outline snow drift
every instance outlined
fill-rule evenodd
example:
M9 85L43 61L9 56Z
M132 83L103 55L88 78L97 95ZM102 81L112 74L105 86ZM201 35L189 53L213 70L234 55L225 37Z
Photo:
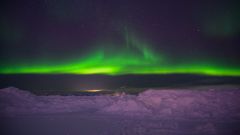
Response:
M198 91L184 90L147 90L137 95L126 95L112 96L108 95L94 96L60 96L56 95L46 96L38 96L26 91L11 87L0 90L0 113L4 115L34 114L64 113L70 113L68 112L77 113L79 112L84 113L109 114L116 115L129 115L131 116L138 115L142 116L178 118L186 117L201 118L222 118L226 117L235 119L240 117L240 90L202 90Z

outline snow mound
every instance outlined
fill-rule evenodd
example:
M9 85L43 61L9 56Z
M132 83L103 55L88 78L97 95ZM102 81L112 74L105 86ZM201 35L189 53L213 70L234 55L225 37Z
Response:
M240 99L238 98L240 95L240 91L234 90L223 91L219 90L210 90L212 91L207 90L201 91L187 90L148 90L139 94L138 99L144 103L149 109L150 107L155 116L160 116L183 117L196 117L200 118L213 117L224 117L228 116L239 117L240 111L240 106L237 104L240 103Z
M24 108L29 109L34 108L34 103L38 102L37 100L37 96L34 95L29 92L21 90L18 89L13 87L11 87L4 89L0 90L0 112L14 112L19 111L17 112L24 111Z
M0 114L8 115L29 114L40 114L59 113L80 112L88 112L86 113L92 112L90 113L95 112L99 110L99 108L102 108L112 103L112 97L110 96L61 96L57 95L45 96L37 96L27 91L22 90L12 87L8 87L10 88L1 89L0 92Z
M139 94L138 96L128 95L112 96L108 95L94 96L57 96L59 95L51 96L37 96L27 91L20 90L16 88L10 87L11 88L0 89L0 114L33 114L66 113L72 112L91 113L99 113L123 115L147 115L155 117L168 118L185 118L189 117L194 118L222 118L227 117L236 118L240 118L240 105L239 107L240 99L240 90L203 90L199 91L189 90L148 90Z
M25 101L34 99L35 97L35 95L27 91L21 90L17 88L13 87L8 87L10 88L7 88L0 90L0 95L2 100L5 99L9 100L10 99L15 99L13 100L11 101L16 101L23 100Z

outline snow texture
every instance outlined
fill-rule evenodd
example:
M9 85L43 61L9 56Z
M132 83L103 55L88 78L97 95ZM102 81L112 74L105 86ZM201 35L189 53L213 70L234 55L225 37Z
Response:
M57 95L45 96L38 96L26 91L11 87L0 90L0 111L1 117L15 117L15 121L18 121L19 116L25 117L27 116L31 116L35 119L45 116L50 116L56 119L56 123L60 123L61 119L55 117L59 115L66 116L69 121L71 116L75 117L70 123L74 121L81 125L84 130L85 134L118 134L131 135L150 134L154 135L163 134L175 135L176 134L236 134L240 133L238 126L240 123L240 91L236 89L226 90L151 90L147 90L137 95L132 95L120 94L116 96L110 95L88 96L61 96ZM94 132L91 130L91 126L99 128L99 132ZM101 122L104 122L108 128L98 126L103 126ZM88 126L82 123L93 123ZM73 134L81 132L77 130ZM29 133L23 132L21 134L27 134ZM69 134L64 132L60 131L64 134Z
M5 89L0 90L0 110L2 114L12 114L55 113L80 112L108 113L119 115L137 115L141 114L160 117L194 117L198 118L219 117L240 117L240 91L234 90L223 91L213 90L198 91L182 90L148 90L142 93L137 96L133 95L126 95L112 96L108 95L96 96L60 96L56 95L52 96L37 96L29 92L10 87Z

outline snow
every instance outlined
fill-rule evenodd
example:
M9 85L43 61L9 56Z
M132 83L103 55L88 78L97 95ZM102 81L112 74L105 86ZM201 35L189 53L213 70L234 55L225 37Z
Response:
M186 117L223 117L228 116L235 117L239 117L240 107L237 103L240 103L240 92L235 90L221 91L209 91L173 90L148 90L138 95L126 95L112 96L108 95L96 96L60 96L56 95L50 96L37 96L27 91L20 90L16 88L8 88L0 90L0 101L1 113L6 114L11 114L18 115L16 114L53 113L82 112L86 112L91 111L95 113L109 113L119 115L136 115L143 114L153 116Z
M106 106L102 109L99 110L102 112L111 113L115 114L128 115L136 115L140 113L141 114L146 113L150 114L151 112L151 110L146 107L142 102L138 100L136 96L126 96L122 97L119 97L115 100L114 100L112 104L108 106Z
M7 127L5 128L6 134L10 134L10 127L14 128L17 132L17 128L21 127L26 130L22 130L17 134L36 134L35 131L28 131L30 130L22 125L16 125L20 121L31 126L39 124L39 120L43 121L41 127L51 123L58 125L52 128L56 129L59 125L66 127L61 129L61 133L56 132L55 134L69 134L67 130L76 126L70 124L73 123L79 125L80 130L76 127L70 134L78 134L80 132L87 134L124 134L128 135L143 134L150 134L154 135L163 134L229 134L238 134L240 131L237 125L240 125L240 89L234 89L221 90L217 89L193 90L188 89L184 90L159 90L149 89L137 95L120 94L112 95L86 96L61 96L57 95L43 96L38 96L24 90L20 90L14 87L11 87L0 90L0 113L1 119L6 119L9 121L14 121L14 123L6 122ZM41 134L50 134L54 131L45 126L46 133L41 132ZM92 127L96 128L96 131L92 131ZM37 131L40 129L34 129Z

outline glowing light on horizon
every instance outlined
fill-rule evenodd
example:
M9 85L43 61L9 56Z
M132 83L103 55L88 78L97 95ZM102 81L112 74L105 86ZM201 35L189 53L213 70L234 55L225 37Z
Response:
M100 89L91 89L89 90L80 90L83 92L88 92L92 93L104 91Z

